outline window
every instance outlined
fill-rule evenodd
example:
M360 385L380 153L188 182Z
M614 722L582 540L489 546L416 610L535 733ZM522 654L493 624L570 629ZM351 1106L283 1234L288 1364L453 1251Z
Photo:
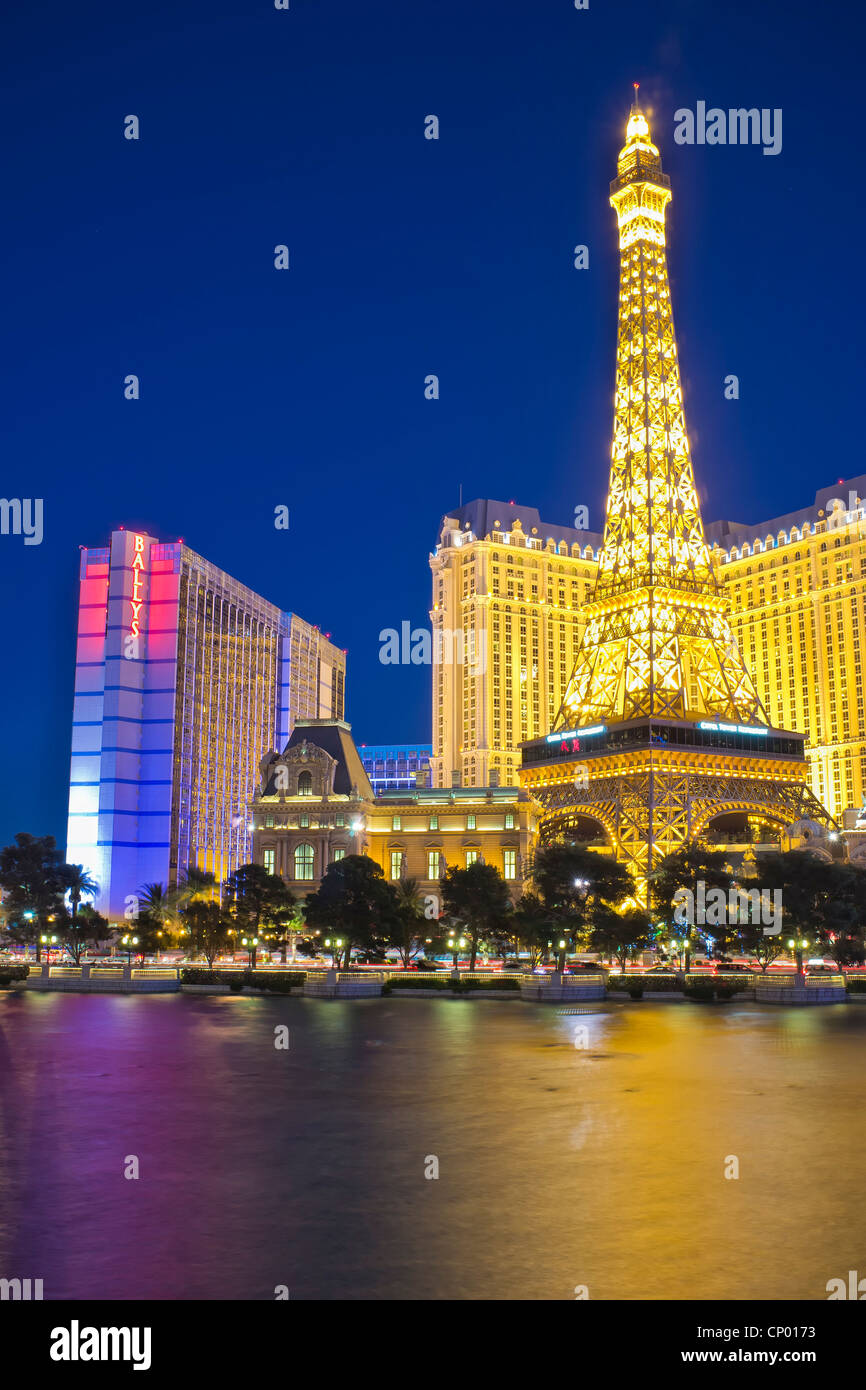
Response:
M265 818L265 824L266 828L273 828L274 824L274 817L272 813L268 813Z
M429 817L428 828L431 830L438 830L439 826L438 816L433 816Z
M268 874L274 874L275 852L274 848L266 848L263 853L263 866Z
M466 826L467 830L476 830L476 814L467 814L467 822Z
M504 827L509 830L514 828L514 813L510 812L505 813Z
M516 878L516 851L512 849L506 849L503 856L504 868L503 875L506 880L512 880Z
M335 826L340 828L345 826L345 815L339 812L335 817Z
M392 830L398 831L402 829L402 818L399 814L392 816Z
M403 856L402 850L391 850L390 855L390 876L391 880L399 880L401 875Z
M310 822L310 818L308 813L304 813L299 816L299 824L300 828L309 828Z
M296 846L294 850L294 876L296 880L312 880L314 876L314 846L305 842Z
M439 852L436 850L428 850L427 857L427 876L428 880L436 880L439 876Z
M465 854L465 865L466 869L478 861L479 851L475 850L467 850Z
M297 794L300 796L313 796L312 774L308 771L304 771L299 774L297 784Z
M337 862L341 860L345 857L346 852L345 848L335 848L333 856L333 862Z

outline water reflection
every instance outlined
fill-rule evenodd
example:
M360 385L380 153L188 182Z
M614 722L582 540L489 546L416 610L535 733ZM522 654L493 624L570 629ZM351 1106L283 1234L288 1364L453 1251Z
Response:
M288 1284L292 1298L571 1298L575 1284L588 1284L591 1298L824 1298L826 1281L864 1262L860 1164L866 1125L859 1102L866 1009L853 1005L809 1009L633 1003L562 1009L511 1002L422 1000L337 1002L219 997L97 997L0 994L0 1274L44 1278L46 1297L270 1299L277 1284ZM274 1048L274 1028L285 1022L292 1032L289 1051ZM141 1180L122 1176L128 1155L139 1157ZM740 1181L723 1178L728 1155L739 1158ZM439 1180L423 1177L429 1154L439 1158Z

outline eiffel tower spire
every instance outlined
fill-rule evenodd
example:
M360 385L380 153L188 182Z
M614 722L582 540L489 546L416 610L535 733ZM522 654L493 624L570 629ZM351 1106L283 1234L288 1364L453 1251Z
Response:
M665 250L665 212L672 195L636 87L609 199L617 215L621 264L614 424L605 533L592 602L584 606L585 628L573 675L552 732L522 745L521 786L537 806L540 843L561 839L599 843L632 869L637 896L645 901L649 876L663 856L708 832L717 821L741 834L742 850L756 838L778 840L782 828L806 817L830 828L834 823L808 786L803 733L772 728L730 628L727 604L707 547L694 478L684 412Z
M713 715L748 723L769 722L735 641L728 618L728 607L711 563L697 495L685 419L666 258L665 213L672 193L635 88L635 95L609 196L619 228L620 276L614 424L605 533L593 600L587 607L583 643L556 727L653 715L696 720Z

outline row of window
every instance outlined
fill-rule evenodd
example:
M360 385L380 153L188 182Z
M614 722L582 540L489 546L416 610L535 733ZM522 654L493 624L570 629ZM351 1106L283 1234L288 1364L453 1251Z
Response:
M517 850L507 849L503 851L503 877L507 880L515 880L517 871ZM403 871L404 851L398 849L390 851L390 878L395 881L400 879ZM440 850L429 850L427 856L427 880L437 880L440 875ZM465 855L465 867L468 868L479 860L480 850L466 850Z
M293 879L300 881L310 881L314 879L315 855L315 849L313 845L308 843L300 843L295 846L293 853ZM269 874L275 874L275 848L266 848L263 852L263 866ZM345 848L338 848L333 851L333 862L337 862L345 857Z
M472 831L477 829L477 816L473 813L467 813L465 820L465 830ZM515 818L513 812L505 812L504 817L504 827L507 831L515 828ZM399 831L403 829L403 816L394 814L392 818L392 830ZM431 815L428 819L428 830L434 831L439 829L439 815Z
M298 843L293 850L293 879L297 881L312 881L315 876L315 847L308 843ZM515 880L517 871L517 850L507 848L503 853L503 877L507 880ZM390 853L390 878L395 881L402 878L404 851L393 849ZM427 880L437 880L440 875L440 851L431 849L427 855ZM266 848L263 852L263 865L267 873L275 874L275 848ZM465 868L478 861L480 850L467 850L465 854ZM333 851L333 863L345 858L346 849L338 848Z

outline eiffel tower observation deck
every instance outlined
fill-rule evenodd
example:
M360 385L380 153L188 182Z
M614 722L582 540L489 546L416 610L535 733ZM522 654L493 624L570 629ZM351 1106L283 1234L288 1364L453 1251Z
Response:
M541 843L559 839L600 842L632 868L642 898L647 876L662 857L716 827L742 828L743 839L778 840L784 828L806 819L827 830L834 823L808 786L803 734L772 728L729 623L728 608L705 539L687 432L666 258L665 217L672 189L637 98L637 86L610 194L619 229L620 273L614 423L604 539L592 601L584 606L585 629L575 668L551 734L523 745L520 782L538 804Z

